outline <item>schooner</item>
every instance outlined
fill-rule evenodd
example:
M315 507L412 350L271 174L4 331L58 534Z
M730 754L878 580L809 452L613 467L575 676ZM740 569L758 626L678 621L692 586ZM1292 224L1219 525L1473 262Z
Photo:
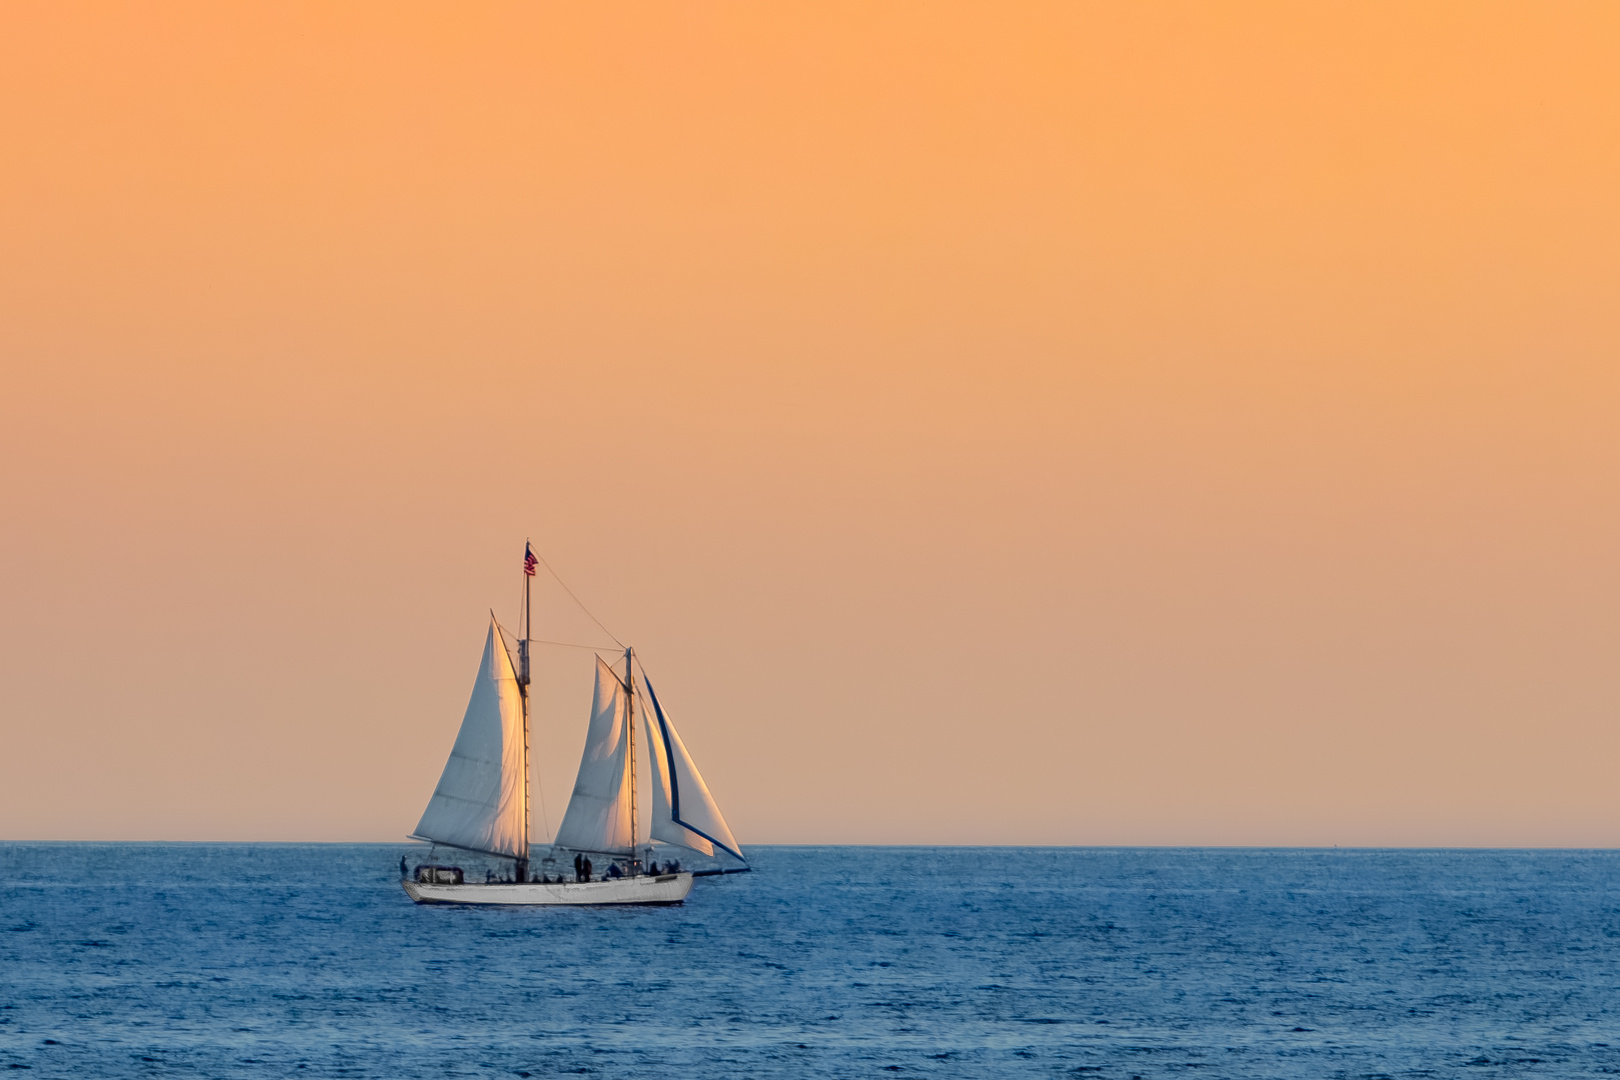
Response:
M529 588L538 557L525 546L522 634L514 640L492 615L468 707L438 785L410 838L441 846L514 860L510 881L468 883L458 866L421 865L401 882L408 896L418 903L549 905L679 903L686 898L697 875L748 870L747 862L685 746L654 691L631 648L625 648L623 678L598 654L590 718L576 784L552 845L576 853L573 879L530 874L529 753L530 620ZM660 872L653 858L652 840L706 856L729 855L744 865L738 869ZM651 763L652 795L650 834L645 845L638 838L636 719L639 710ZM582 873L577 868L592 855L604 859L606 874Z

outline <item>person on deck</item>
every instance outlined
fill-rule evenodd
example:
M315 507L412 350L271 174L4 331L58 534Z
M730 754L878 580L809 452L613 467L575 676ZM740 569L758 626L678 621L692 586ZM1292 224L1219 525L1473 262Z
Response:
M576 876L575 878L576 882L580 882L584 880L583 875L583 871L582 856L576 852L573 861Z
M406 857L402 856L400 860L400 868L401 880L406 879L409 877Z
M582 871L583 873L582 880L587 883L591 882L593 867L591 860L587 856L582 859Z

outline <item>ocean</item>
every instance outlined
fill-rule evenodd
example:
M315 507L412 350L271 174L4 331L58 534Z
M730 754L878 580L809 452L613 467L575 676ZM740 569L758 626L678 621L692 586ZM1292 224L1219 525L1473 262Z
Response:
M1592 1077L1620 1074L1620 854L1613 851L766 847L749 849L757 873L698 881L684 906L640 909L467 909L412 906L396 882L404 845L14 844L0 846L0 1065L35 1076L364 1077L1228 1077Z

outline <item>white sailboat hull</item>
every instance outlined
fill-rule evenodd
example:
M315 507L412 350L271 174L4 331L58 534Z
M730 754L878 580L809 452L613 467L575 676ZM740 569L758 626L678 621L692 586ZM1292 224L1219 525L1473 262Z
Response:
M560 905L673 904L683 902L693 885L693 873L684 872L675 874L608 879L590 882L542 883L436 884L405 880L401 883L409 898L420 904L533 905Z

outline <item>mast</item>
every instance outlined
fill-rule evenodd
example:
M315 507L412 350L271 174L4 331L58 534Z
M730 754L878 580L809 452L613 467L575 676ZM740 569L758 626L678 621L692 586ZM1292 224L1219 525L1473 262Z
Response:
M529 702L530 668L530 643L532 620L530 598L532 578L534 574L534 559L530 545L526 540L524 568L523 618L519 648L520 668L518 679L522 710L523 746L522 774L523 790L523 838L522 853L516 861L516 880L521 883L527 881L530 822Z
M626 661L628 766L630 790L630 824L631 840L629 845L631 856L632 874L636 864L635 851L637 842L636 835L637 824L636 755L636 745L634 715L634 695L633 648L626 647Z

